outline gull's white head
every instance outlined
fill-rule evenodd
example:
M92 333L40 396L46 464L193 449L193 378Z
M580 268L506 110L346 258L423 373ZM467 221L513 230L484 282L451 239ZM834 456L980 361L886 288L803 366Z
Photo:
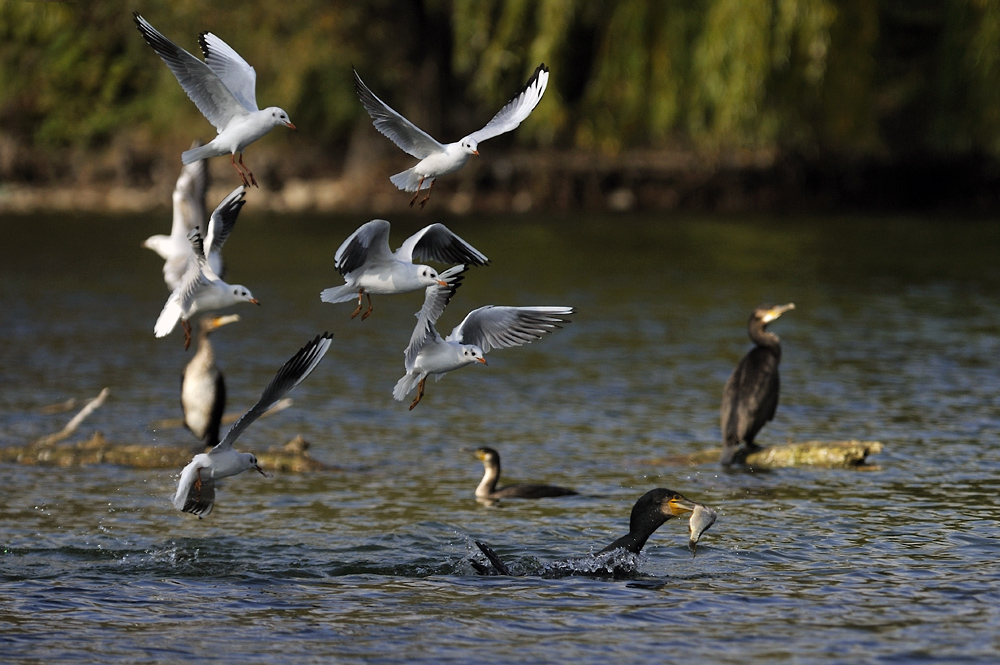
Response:
M481 348L476 345L468 344L463 344L461 347L461 359L467 364L471 364L477 362L487 366L488 364L484 356L485 355Z
M236 284L238 285L230 285L230 292L236 302L249 302L259 306L260 304L253 296L251 292L246 287Z
M284 125L293 130L297 129L294 124L290 120L288 114L282 109L278 107L269 107L264 110L270 114L272 122L275 126Z
M440 279L438 272L429 266L423 265L417 265L417 279L421 286L443 286L447 287L448 283Z
M466 152L478 156L478 142L470 137L465 137L460 143L461 148Z
M263 470L259 464L257 459L252 453L239 453L240 457L246 469L253 468L264 476L269 477L268 473Z

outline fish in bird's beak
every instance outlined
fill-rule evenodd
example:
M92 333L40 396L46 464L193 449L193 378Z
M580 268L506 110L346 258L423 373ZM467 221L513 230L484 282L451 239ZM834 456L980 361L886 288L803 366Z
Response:
M296 126L293 123L289 122L285 122L286 126L293 130L297 130Z
M697 549L697 544L703 534L715 523L717 516L716 511L698 503L692 513L689 520L689 548L694 557Z
M789 303L784 305L776 306L769 310L765 315L763 319L764 323L770 322L778 318L787 311L795 309L794 303Z

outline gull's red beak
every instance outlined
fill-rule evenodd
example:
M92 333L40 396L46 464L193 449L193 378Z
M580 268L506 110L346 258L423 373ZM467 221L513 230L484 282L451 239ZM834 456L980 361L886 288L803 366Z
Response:
M488 364L485 358L477 358L477 360L483 364L488 366Z
M254 298L247 301L249 302L257 305L260 306L260 304L258 300Z
M289 122L285 122L286 126L293 130L297 130L296 126L293 123Z
M449 286L448 282L441 280L437 280L438 285L445 287Z
M473 150L472 153L473 154L477 156L479 156L479 154L478 150Z

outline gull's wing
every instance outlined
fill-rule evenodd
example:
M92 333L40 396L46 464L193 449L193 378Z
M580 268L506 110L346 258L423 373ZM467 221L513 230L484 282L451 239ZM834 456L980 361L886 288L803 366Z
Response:
M242 432L264 413L306 378L314 370L328 350L332 342L332 334L325 332L308 343L282 366L263 392L259 401L237 420L221 442L212 451L229 449Z
M221 80L241 105L249 111L254 112L258 111L255 94L256 72L240 55L220 38L209 32L205 32L199 35L199 42L207 65Z
M182 470L176 492L172 502L176 509L203 517L208 515L214 507L215 491L215 480L207 476L201 479L201 490L196 490L194 486L197 477L198 465L197 457Z
M196 227L204 231L205 213L205 202L209 179L207 160L198 160L183 167L176 183L173 195L174 218L171 235L180 239L185 239L189 231ZM200 147L203 143L196 139L192 144L192 148Z
M345 276L363 266L370 261L387 261L392 259L392 254L389 248L388 240L390 225L388 221L376 219L365 223L343 242L335 254L335 267L341 275Z
M394 254L399 261L412 262L414 257L426 260L432 260L444 263L460 263L472 265L486 265L490 262L488 258L442 224L436 223L422 229L407 239Z
M209 251L206 255L216 252L220 252L222 247L235 225L238 216L241 209L246 202L243 198L247 188L242 185L235 188L216 208L212 214L204 244L209 247Z
M363 105L370 116L376 129L391 140L400 148L415 158L424 159L432 154L444 151L444 146L390 107L381 100L364 84L356 70L353 69L356 91Z
M464 265L457 265L439 274L440 280L447 282L448 286L433 285L425 288L425 300L423 305L416 315L418 322L411 336L410 342L404 352L405 361L404 365L407 372L412 370L414 361L417 355L426 343L428 338L435 339L438 335L434 325L457 290L464 278L463 274L468 267Z
M540 101L545 91L549 76L549 69L542 63L529 79L522 90L509 101L483 128L468 136L478 143L515 129L523 120L527 118Z
M148 43L167 65L189 97L211 124L221 131L234 116L247 114L247 110L226 86L220 77L202 61L172 42L156 30L139 13L133 13L134 20L140 32Z
M446 340L479 346L485 354L492 348L504 348L526 344L541 338L543 334L551 333L563 326L557 324L570 322L560 317L573 314L575 309L566 307L514 307L489 305L472 311L448 336Z

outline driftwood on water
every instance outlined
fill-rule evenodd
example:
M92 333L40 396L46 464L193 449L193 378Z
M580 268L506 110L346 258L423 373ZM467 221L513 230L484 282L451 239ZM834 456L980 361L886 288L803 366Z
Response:
M181 468L189 462L195 452L191 445L127 444L108 442L99 431L84 441L62 443L76 432L82 422L104 403L110 391L105 387L97 397L89 401L60 431L40 438L25 446L0 446L0 463L67 467L97 464L112 464L144 469ZM261 465L269 471L298 472L329 470L334 468L311 457L308 452L309 444L300 435L280 447L272 447L265 451L253 451ZM46 407L45 411L55 413L75 407L75 399L51 407ZM264 415L287 408L292 401L285 399Z
M73 443L36 443L25 446L0 447L0 463L69 467L99 464L113 464L135 468L154 469L169 468L180 469L190 461L194 453L192 446L129 444L108 442L99 431L86 440ZM308 443L299 436L282 446L272 447L265 451L253 450L262 467L269 471L305 472L335 469L311 457L308 452Z
M744 462L746 466L759 469L806 466L868 470L878 469L876 465L869 464L867 458L882 451L882 444L877 441L850 441L823 442L813 441L767 446L747 455ZM684 466L717 463L721 454L721 447L688 454L656 459L651 463L676 466Z

